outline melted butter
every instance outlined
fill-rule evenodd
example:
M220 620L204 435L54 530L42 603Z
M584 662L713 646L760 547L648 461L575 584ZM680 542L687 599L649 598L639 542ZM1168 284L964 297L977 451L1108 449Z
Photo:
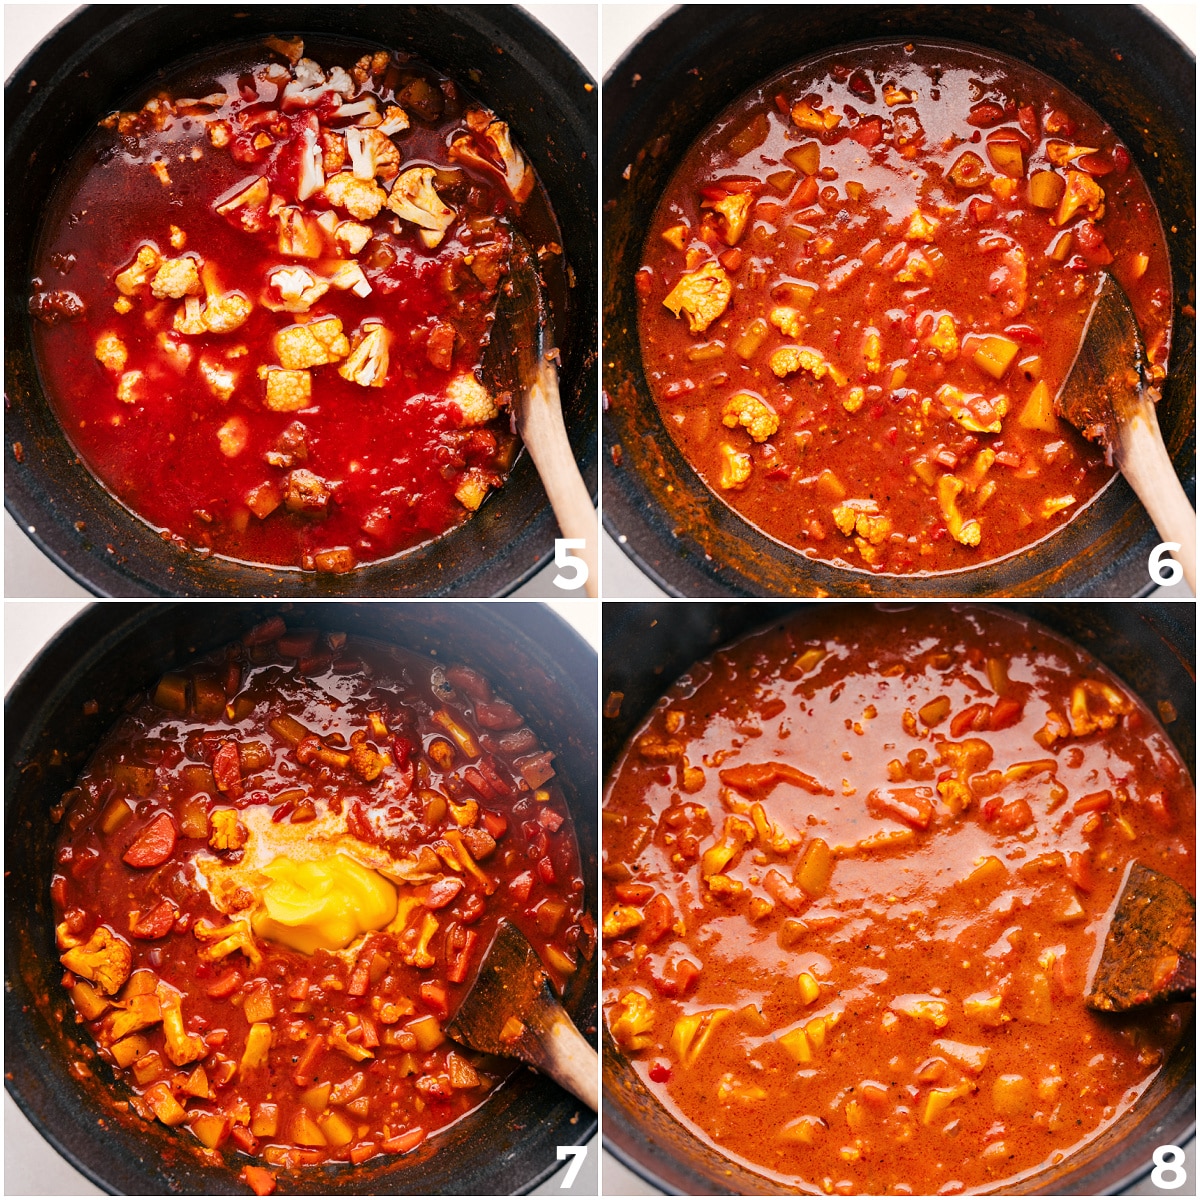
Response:
M363 843L346 832L342 817L327 813L312 822L297 825L272 822L269 808L255 806L237 813L248 834L241 861L233 862L203 851L193 860L201 881L217 909L232 918L249 918L255 935L309 955L321 948L334 953L345 950L364 934L387 926L397 914L397 888L380 871L386 871L392 859L380 848Z
M261 895L261 905L252 916L252 926L257 936L280 943L309 955L318 949L337 950L344 948L362 934L386 926L397 914L397 888L376 871L364 867L346 855L339 853L302 863L285 856L278 857L262 871L269 881Z

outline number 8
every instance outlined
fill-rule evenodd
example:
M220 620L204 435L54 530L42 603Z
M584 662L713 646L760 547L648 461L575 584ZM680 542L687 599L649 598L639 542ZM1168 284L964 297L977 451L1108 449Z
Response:
M1166 1190L1174 1190L1184 1185L1188 1177L1182 1165L1185 1160L1184 1152L1174 1145L1158 1146L1154 1151L1152 1157L1155 1166L1151 1174L1151 1181L1156 1187Z

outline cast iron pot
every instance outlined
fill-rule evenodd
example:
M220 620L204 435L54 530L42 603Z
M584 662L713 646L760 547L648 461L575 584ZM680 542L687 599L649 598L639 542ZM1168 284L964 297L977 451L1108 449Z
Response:
M618 716L604 719L602 741L604 776L610 774L625 743L670 684L713 650L798 609L789 603L657 603L606 603L603 636L603 694L624 693ZM1125 681L1154 712L1160 700L1170 700L1178 716L1165 728L1194 778L1196 749L1195 608L1192 604L1137 603L1103 604L1025 602L1003 606L1027 615L1086 648ZM714 1151L671 1116L648 1091L606 1031L604 1035L603 1096L605 1145L627 1166L662 1191L672 1194L779 1194L784 1188ZM1195 1025L1191 1023L1171 1060L1131 1111L1100 1138L1059 1166L1006 1189L1006 1194L1115 1195L1150 1171L1154 1147L1184 1144L1195 1132ZM863 620L870 620L870 607L859 606Z
M79 462L46 401L32 355L28 304L33 250L58 172L103 114L116 109L162 72L221 46L275 34L323 36L412 52L463 85L508 120L546 187L560 224L566 257L575 274L575 287L554 320L562 354L561 395L572 447L593 496L596 482L596 167L597 94L585 69L537 22L517 6L391 5L251 5L239 10L218 4L83 7L53 32L15 72L5 87L5 177L20 184L6 189L5 330L6 444L21 443L22 459L7 461L4 502L16 521L60 568L97 595L398 596L503 594L518 586L548 561L558 529L529 455L521 454L505 487L466 525L423 547L339 577L258 567L177 550L115 500Z
M6 698L5 839L5 1072L7 1089L40 1132L69 1162L110 1194L244 1194L236 1172L203 1166L193 1137L129 1115L121 1118L106 1102L114 1083L110 1069L93 1054L88 1078L78 1079L68 1067L75 1039L73 1009L61 986L49 890L56 833L48 814L131 697L170 668L233 640L270 615L283 614L290 624L342 631L473 664L499 682L556 756L556 766L577 832L589 912L596 912L596 657L594 651L546 607L533 604L144 604L93 605L60 631L24 672ZM361 1165L308 1168L286 1177L285 1191L306 1193L502 1195L527 1192L557 1170L556 1146L585 1144L596 1133L596 1117L551 1081L522 1069L479 1109L402 1159L380 1158ZM594 1041L596 1029L595 960L582 963L563 1000L574 1021ZM99 710L88 716L83 705L97 700Z
M759 532L709 491L678 451L653 403L641 364L634 277L655 206L688 147L726 105L774 72L832 47L875 40L941 39L987 47L1029 63L1067 86L1113 124L1146 178L1168 236L1174 287L1174 346L1158 417L1177 471L1195 503L1195 319L1181 310L1194 302L1195 240L1195 57L1145 11L1133 5L929 5L682 6L645 33L606 76L604 87L604 491L605 525L639 567L670 593L697 596L762 595L930 596L952 595L1134 595L1148 588L1147 556L1159 538L1129 486L1119 476L1083 513L1043 543L986 566L931 576L884 576L830 566L805 557Z

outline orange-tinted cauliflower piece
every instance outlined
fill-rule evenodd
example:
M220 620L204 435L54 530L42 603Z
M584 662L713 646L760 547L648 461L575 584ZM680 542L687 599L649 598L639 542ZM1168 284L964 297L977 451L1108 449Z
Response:
M709 262L697 271L683 275L663 301L664 305L677 317L685 312L689 325L689 331L694 334L703 332L725 312L732 295L732 285L725 271L719 264Z

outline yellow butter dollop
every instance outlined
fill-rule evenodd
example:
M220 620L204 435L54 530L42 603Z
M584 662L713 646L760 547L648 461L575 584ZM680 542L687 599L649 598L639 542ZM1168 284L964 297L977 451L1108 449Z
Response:
M344 854L338 853L310 861L299 861L280 855L261 871L270 881L261 892L261 903L251 920L256 935L310 955L318 949L337 950L345 947L363 933L385 927L395 916L397 907L396 887L377 872L366 868Z

